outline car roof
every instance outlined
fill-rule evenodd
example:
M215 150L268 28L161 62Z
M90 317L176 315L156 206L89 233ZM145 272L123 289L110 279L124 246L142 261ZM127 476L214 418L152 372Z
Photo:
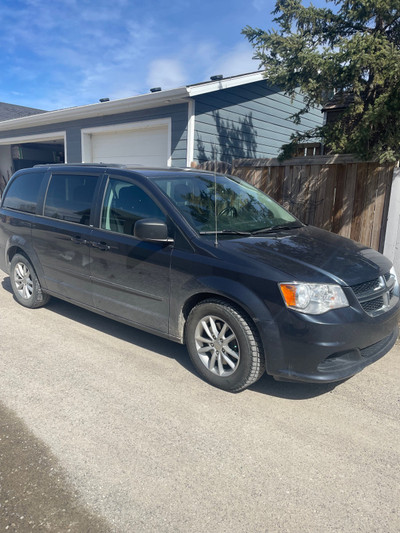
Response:
M214 173L208 170L203 170L190 167L180 168L182 167L147 167L139 165L133 165L99 163L50 163L48 164L39 164L34 166L33 168L38 169L42 168L59 170L62 169L96 169L100 168L104 170L108 169L113 170L117 169L142 175L148 178L171 177L183 177L190 173L195 174L213 175ZM30 169L22 169L25 171Z

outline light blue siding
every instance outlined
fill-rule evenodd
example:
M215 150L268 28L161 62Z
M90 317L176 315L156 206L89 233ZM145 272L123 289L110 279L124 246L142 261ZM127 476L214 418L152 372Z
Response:
M293 101L276 88L269 86L266 80L211 93L195 96L195 123L194 156L195 161L201 162L211 160L230 162L235 158L265 158L276 157L279 153L281 146L289 141L291 133L298 131L304 131L322 124L323 118L322 113L318 110L313 110L304 116L300 125L295 125L289 117L302 108L302 99L300 95Z

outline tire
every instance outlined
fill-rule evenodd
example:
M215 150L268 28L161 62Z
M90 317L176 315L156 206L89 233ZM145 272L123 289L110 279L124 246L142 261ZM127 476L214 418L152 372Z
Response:
M202 302L192 309L186 322L185 338L188 351L193 364L200 375L211 384L226 391L238 392L248 387L259 379L265 371L264 356L256 330L252 322L236 307L222 300L210 299Z
M16 299L23 306L30 308L37 308L46 305L50 298L47 294L43 293L38 278L32 265L28 259L22 254L15 254L11 261L10 268L10 278L13 292Z

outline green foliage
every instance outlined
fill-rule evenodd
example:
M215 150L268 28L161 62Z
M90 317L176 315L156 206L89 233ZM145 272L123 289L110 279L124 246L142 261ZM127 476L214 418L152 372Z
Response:
M287 157L295 149L296 144L311 139L322 138L329 151L340 153L354 153L365 159L392 161L400 159L400 0L366 0L362 1L342 0L327 3L327 7L319 8L312 6L304 7L300 0L277 0L274 13L278 30L266 31L256 28L246 27L243 32L255 48L255 55L265 70L265 75L269 82L281 86L292 98L298 88L304 95L304 107L292 117L297 124L303 115L313 106L323 106L334 94L336 102L346 104L337 121L311 131L292 136L291 143L282 149L282 156Z

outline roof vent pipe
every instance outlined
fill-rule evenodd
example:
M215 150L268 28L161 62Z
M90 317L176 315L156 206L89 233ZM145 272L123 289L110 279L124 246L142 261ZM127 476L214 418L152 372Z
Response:
M218 81L223 79L223 75L221 74L217 75L215 75L210 77L210 80L213 81Z
M150 91L152 93L156 92L160 92L162 90L161 87L153 87L155 88L151 88Z

